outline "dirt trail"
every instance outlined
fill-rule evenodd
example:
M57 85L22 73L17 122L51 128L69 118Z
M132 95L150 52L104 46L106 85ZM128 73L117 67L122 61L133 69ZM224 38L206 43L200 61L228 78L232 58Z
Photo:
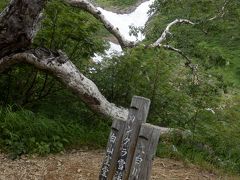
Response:
M21 159L13 161L8 159L5 154L0 154L0 180L97 180L98 178L99 168L101 164L102 158L104 154L103 151L77 151L69 153L54 155L50 155L46 157L34 157L30 158L26 157L22 157ZM210 180L218 179L235 180L240 179L240 178L228 177L222 177L207 171L202 170L198 167L193 165L189 165L187 166L180 162L172 160L156 158L154 161L152 177L152 180L161 180L159 179L170 180Z

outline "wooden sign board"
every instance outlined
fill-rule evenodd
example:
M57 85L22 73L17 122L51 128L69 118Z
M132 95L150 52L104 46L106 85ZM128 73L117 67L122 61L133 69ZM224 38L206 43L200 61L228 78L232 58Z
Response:
M147 117L150 105L150 100L142 97L136 96L134 96L132 100L127 121L124 132L121 146L120 150L120 154L117 163L116 173L115 174L114 179L119 180L126 179L129 175L135 149L138 137L139 132L142 124L146 122Z
M109 138L106 152L100 172L99 179L102 180L149 180L151 175L152 161L154 156L156 152L158 142L160 135L160 128L149 124L145 123L148 115L150 104L150 100L139 96L134 96L132 100L127 121L119 120L114 120Z
M146 123L142 125L139 135L136 148L133 159L133 161L130 173L129 180L149 180L151 176L152 164L152 162L154 158L158 144L160 135L160 128Z
M114 120L112 126L107 146L106 154L105 155L99 177L100 180L109 180L113 179L114 174L116 167L118 156L119 156L120 148L122 140L123 133L126 122L127 121L119 120Z

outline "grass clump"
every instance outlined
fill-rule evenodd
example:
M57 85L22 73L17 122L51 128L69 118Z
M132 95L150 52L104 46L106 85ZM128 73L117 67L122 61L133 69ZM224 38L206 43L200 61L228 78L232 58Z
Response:
M0 116L0 145L2 149L9 153L14 160L19 155L28 153L31 154L35 154L46 155L46 154L59 152L69 148L80 148L86 146L92 148L97 148L102 147L106 144L108 135L108 131L109 127L107 123L103 123L100 121L94 124L84 125L74 121L65 121L61 119L50 119L44 116L36 114L31 111L27 110L19 110L14 112L11 107L5 109L1 109Z

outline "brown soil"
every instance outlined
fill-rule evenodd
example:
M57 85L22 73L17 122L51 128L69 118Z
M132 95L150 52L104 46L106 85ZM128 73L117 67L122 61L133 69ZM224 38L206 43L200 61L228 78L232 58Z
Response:
M50 155L47 157L27 157L23 156L18 160L13 161L8 159L5 154L0 154L0 180L94 180L98 179L99 168L100 168L103 155L104 155L103 151L75 151L56 155ZM157 180L161 179L168 180L206 180L222 179L231 180L235 180L240 179L240 177L225 177L209 172L198 167L194 165L185 165L181 162L168 159L164 159L156 158L154 161L152 177L152 180Z

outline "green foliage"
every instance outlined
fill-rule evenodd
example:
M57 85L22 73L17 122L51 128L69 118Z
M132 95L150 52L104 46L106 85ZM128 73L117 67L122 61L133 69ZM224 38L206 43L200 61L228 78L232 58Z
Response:
M91 148L102 147L106 143L108 135L108 124L100 122L102 121L86 124L85 125L73 120L54 119L47 118L47 117L40 114L36 114L31 111L27 110L19 110L14 112L10 106L9 108L5 109L1 109L0 118L0 146L5 150L10 153L13 159L22 154L29 153L36 153L42 155L50 153L54 153L62 151L67 148L72 147L76 147L77 148L86 146ZM95 127L96 129L92 128Z
M95 0L96 3L101 5L109 7L109 6L114 7L118 6L119 7L128 7L137 3L139 1L137 0L120 0L122 1L116 0Z
M197 23L195 26L187 25L179 25L171 28L171 32L174 36L169 37L166 43L171 44L180 49L199 64L203 65L209 73L216 72L223 75L223 79L239 87L240 83L238 73L238 68L240 65L239 61L240 57L240 46L239 41L240 33L238 30L240 27L238 22L240 14L240 2L237 0L230 1L226 4L224 18L217 18L213 21L208 21L206 20L213 17L219 13L225 1L224 0L214 1L208 0L194 1L190 0L176 1L178 0L162 1L158 0L152 8L152 11L156 11L156 14L148 26L147 37L150 41L157 39L162 30L167 26L165 25L178 18L185 18ZM220 67L222 68L215 68Z
M89 58L95 53L99 52L103 52L104 48L104 41L99 37L100 33L99 29L103 29L102 28L101 24L93 17L87 13L84 12L65 5L55 0L49 2L45 11L45 17L42 23L42 27L35 40L36 45L44 46L54 50L61 49L68 54L71 59L79 65L84 65Z
M45 18L42 27L35 40L34 46L44 46L54 50L63 49L83 73L87 74L97 85L108 100L124 107L128 107L133 95L143 96L152 100L148 121L159 126L172 127L188 131L183 137L177 133L172 136L162 137L158 152L158 156L178 158L201 164L210 164L234 172L240 172L240 146L240 134L239 130L240 122L239 102L240 72L240 56L239 29L240 5L238 0L229 1L226 7L226 14L222 17L210 22L206 20L217 14L225 0L214 1L210 0L174 0L162 1L158 0L152 8L156 13L152 18L145 30L147 38L144 43L151 43L157 39L167 24L177 18L187 18L199 24L194 26L184 25L175 26L171 30L172 34L165 43L180 49L191 58L194 64L198 64L197 78L191 71L185 67L185 59L178 54L161 49L151 49L140 46L126 51L124 56L111 59L105 59L101 64L95 64L88 60L96 52L103 52L106 45L100 38L106 34L101 25L91 16L86 13L67 6L55 0L49 2L45 12ZM52 78L46 74L24 65L20 65L11 69L0 77L0 102L2 106L0 117L0 148L12 153L13 158L24 153L32 153L45 154L62 151L67 148L78 148L83 146L96 147L102 147L106 145L109 129L111 123L97 116ZM134 4L137 0L115 1L117 0L107 1L99 0L96 2L109 6L119 6L124 7ZM132 27L132 34L136 33L139 29ZM4 1L0 1L0 7L4 5ZM89 68L93 69L90 74Z
M106 46L100 35L102 35L102 25L94 18L90 15L77 9L72 8L57 0L53 0L48 2L47 6L44 13L44 18L37 36L34 40L34 47L39 46L49 48L54 51L61 49L68 54L70 58L78 67L82 73L87 73L89 68L92 63L90 59L94 53L103 52ZM56 80L45 73L40 72L36 69L25 65L21 65L10 69L0 76L0 95L0 105L5 106L9 104L16 104L20 106L28 108L34 106L34 104L62 88L60 84Z
M0 5L0 11L6 6L9 1L10 0L1 0Z
M197 110L215 106L219 102L217 96L221 94L223 90L223 82L215 77L210 77L200 70L198 79L198 84L194 84L191 73L185 68L183 63L176 61L176 58L182 58L174 53L167 52L161 49L157 50L151 50L139 47L126 53L124 57L107 60L96 66L96 74L92 74L92 78L100 87L107 98L119 105L124 106L128 106L133 95L139 95L151 99L151 111L149 121L158 125L165 126L171 126L184 127L195 114Z
M194 134L190 134L183 136L176 134L175 136L162 138L161 142L158 149L158 155L163 157L166 156L179 159L183 159L200 164L206 166L206 161L209 167L211 163L212 164L229 172L240 172L240 163L239 159L240 145L240 133L239 129L240 123L239 119L240 115L239 107L239 103L229 107L225 110L219 110L215 112L217 114L213 114L210 112L200 112L197 121L195 129Z

